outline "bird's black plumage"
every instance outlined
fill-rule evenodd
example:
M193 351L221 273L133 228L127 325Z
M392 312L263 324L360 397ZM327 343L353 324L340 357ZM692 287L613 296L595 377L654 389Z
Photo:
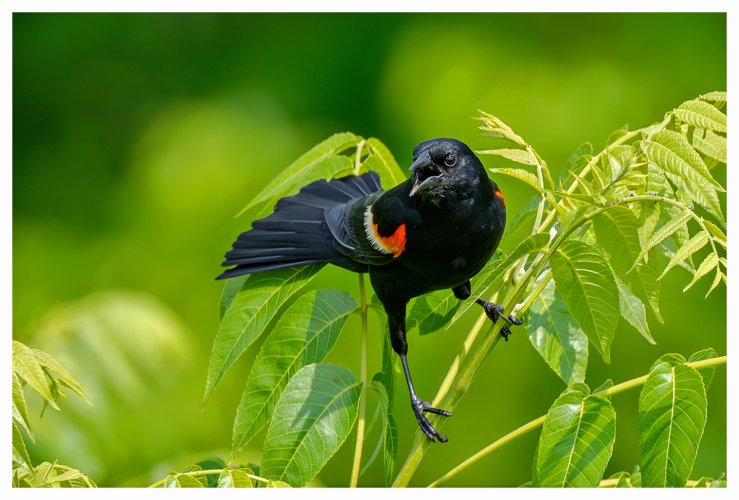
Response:
M432 440L447 441L431 425L423 412L428 412L449 416L450 412L432 407L416 396L407 362L408 347L405 326L406 306L410 299L435 290L450 288L458 299L467 299L471 294L470 281L488 261L499 244L506 222L506 209L503 196L475 154L462 142L452 139L433 139L421 143L414 149L411 178L387 191L382 190L378 175L374 172L327 181L317 181L303 188L297 195L281 199L268 217L255 221L252 229L241 234L227 253L223 266L235 266L218 277L225 278L266 270L319 263L331 263L356 272L368 272L373 287L387 314L392 346L401 358L414 412L422 431ZM477 298L493 321L502 316L501 308ZM517 324L521 323L508 316L507 321Z

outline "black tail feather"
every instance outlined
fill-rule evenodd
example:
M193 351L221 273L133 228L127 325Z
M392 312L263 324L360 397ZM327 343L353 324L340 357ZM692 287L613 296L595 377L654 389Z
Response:
M369 172L361 176L349 176L329 181L320 180L306 186L296 195L279 200L272 214L253 223L253 229L240 234L226 255L222 266L237 266L222 273L216 279L224 279L266 270L331 262L353 270L364 270L360 264L351 262L336 250L334 239L324 220L324 211L382 189L376 172Z

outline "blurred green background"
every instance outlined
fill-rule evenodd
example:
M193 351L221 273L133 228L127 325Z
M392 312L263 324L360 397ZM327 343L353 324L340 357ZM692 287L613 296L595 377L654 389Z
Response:
M413 146L425 138L453 136L480 150L489 146L471 118L479 108L499 116L528 140L557 172L574 149L586 139L599 148L611 132L628 123L633 129L660 120L665 112L697 94L726 88L726 15L709 14L13 14L13 337L57 356L89 391L94 408L72 399L61 403L64 411L31 417L38 441L31 449L35 461L55 459L83 470L102 486L144 486L191 462L228 453L234 414L256 347L243 357L201 411L208 356L218 324L219 263L236 235L250 226L251 216L233 217L265 184L304 151L334 132L347 130L384 140L403 167L409 163ZM520 328L489 357L472 389L443 428L451 443L432 447L412 484L423 486L498 437L544 413L564 386L542 361ZM666 324L650 323L659 345L649 346L630 325L620 324L608 366L593 351L586 381L593 387L610 378L617 382L642 375L662 352L689 354L707 346L726 353L726 294L723 285L705 301L707 282L681 294L689 275L678 269L664 278L661 305ZM410 333L410 359L420 395L431 399L474 318L472 313L452 329L425 338ZM517 486L529 480L537 432L488 456L448 484L458 486ZM726 469L726 375L721 367L709 392L709 420L692 476L717 475ZM614 397L618 418L616 446L607 474L638 464L637 390ZM351 320L330 360L359 371L358 320ZM347 485L354 445L350 443L331 460L314 484ZM417 427L401 384L395 402L400 427L400 459L405 458ZM357 296L356 276L346 271L325 268L312 286L342 288ZM511 216L534 195L530 189L509 178L499 178ZM379 325L373 320L370 371L379 366ZM361 478L360 485L383 485L379 462ZM262 437L241 458L258 462ZM713 172L725 183L725 167Z

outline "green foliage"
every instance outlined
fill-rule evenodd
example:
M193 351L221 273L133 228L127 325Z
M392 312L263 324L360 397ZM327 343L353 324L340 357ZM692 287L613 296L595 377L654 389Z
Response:
M503 443L543 424L534 465L533 486L693 486L689 478L705 424L707 402L705 392L717 364L724 361L710 348L685 359L677 355L664 355L645 378L613 386L610 381L591 392L585 383L590 343L607 363L620 320L634 328L648 343L656 343L649 326L649 317L660 321L660 281L675 268L690 273L686 290L713 272L708 294L726 277L726 222L718 196L725 190L710 172L726 155L725 94L711 93L680 105L657 124L631 131L624 129L612 134L604 148L596 153L587 142L574 152L565 173L556 180L536 150L499 118L481 111L482 133L509 144L480 152L515 165L489 169L495 175L507 175L534 188L538 196L523 208L507 231L509 253L500 251L472 281L473 294L502 304L517 317L526 316L529 341L543 360L567 386L545 416L522 427L486 448L433 484L440 484ZM269 334L251 369L234 424L233 453L240 451L264 425L268 425L260 469L263 478L302 487L317 475L351 432L369 388L377 403L369 428L357 435L355 466L362 460L362 442L369 436L378 436L361 472L383 457L386 482L393 480L398 447L397 423L391 411L394 394L393 352L384 338L382 370L368 380L364 371L359 381L346 368L323 363L351 313L358 312L366 328L366 310L379 308L360 291L361 307L342 292L321 290L299 295L317 269L268 272L226 284L220 301L221 323L214 345L206 391L206 399L223 375L260 335ZM405 178L390 152L378 140L337 133L301 157L246 207L270 204L314 179L377 170L384 183L395 184ZM640 401L640 467L603 479L615 443L615 413L609 396L645 382ZM485 357L497 342L501 321L481 335L484 320L476 322L434 402L452 410L469 388ZM408 327L426 335L459 321L473 301L460 302L446 289L414 299L409 308ZM405 486L422 458L428 443L419 437L392 484ZM270 327L288 300L295 300L280 315L274 327ZM722 484L709 478L701 484Z
M34 467L21 433L22 429L31 440L36 441L29 424L27 407L23 389L25 383L44 398L44 409L48 405L59 411L59 401L67 396L63 389L68 389L90 405L83 388L61 364L46 352L29 347L14 339L12 351L12 459L13 466L12 477L12 487L97 487L93 481L77 469L56 463L44 462Z
M366 315L349 296L339 291L317 290L300 295L300 290L314 277L320 265L255 274L226 281L219 303L220 326L214 342L205 394L205 402L225 374L245 351L262 335L268 335L259 352L249 375L234 421L232 456L240 452L265 425L269 424L264 450L263 464L265 476L271 480L284 480L293 485L303 485L316 475L343 442L356 420L362 384L351 382L350 387L336 386L336 376L347 376L343 368L320 364L332 349L350 314L357 312ZM308 181L373 170L379 172L382 183L390 187L404 180L405 176L386 146L375 138L364 139L349 133L333 135L299 158L277 179L268 185L242 212L263 204L270 207L278 198L293 194ZM383 425L371 459L382 456L389 483L397 454L397 425L390 409L394 386L390 352L383 357L383 371L375 375L371 387L378 397L377 414ZM334 404L352 418L339 420L346 435L331 444L321 441L329 415L292 411L289 401L303 400L317 407L329 404L324 398L326 389L341 389L347 395ZM285 430L299 427L302 432L288 435ZM285 309L285 304L296 296L294 302ZM450 316L456 309L451 308L445 315ZM428 315L423 315L423 321L428 323Z
M44 462L33 468L20 467L13 469L13 479L12 483L13 487L49 488L93 488L97 486L91 479L76 469L55 463Z
M221 488L290 487L284 483L269 480L257 475L248 467L224 467L216 469L203 469L199 464L193 464L185 467L177 472L170 472L165 478L149 487L180 488L204 488L208 487Z

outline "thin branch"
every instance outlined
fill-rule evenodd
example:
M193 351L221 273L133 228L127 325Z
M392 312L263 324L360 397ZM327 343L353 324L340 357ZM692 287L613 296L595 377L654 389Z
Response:
M359 273L360 310L361 326L361 354L360 377L362 384L362 391L360 395L359 408L359 413L357 427L357 438L355 448L354 458L350 482L350 487L354 488L357 487L359 475L365 434L366 418L366 410L368 386L367 347L368 341L367 306L364 273Z

